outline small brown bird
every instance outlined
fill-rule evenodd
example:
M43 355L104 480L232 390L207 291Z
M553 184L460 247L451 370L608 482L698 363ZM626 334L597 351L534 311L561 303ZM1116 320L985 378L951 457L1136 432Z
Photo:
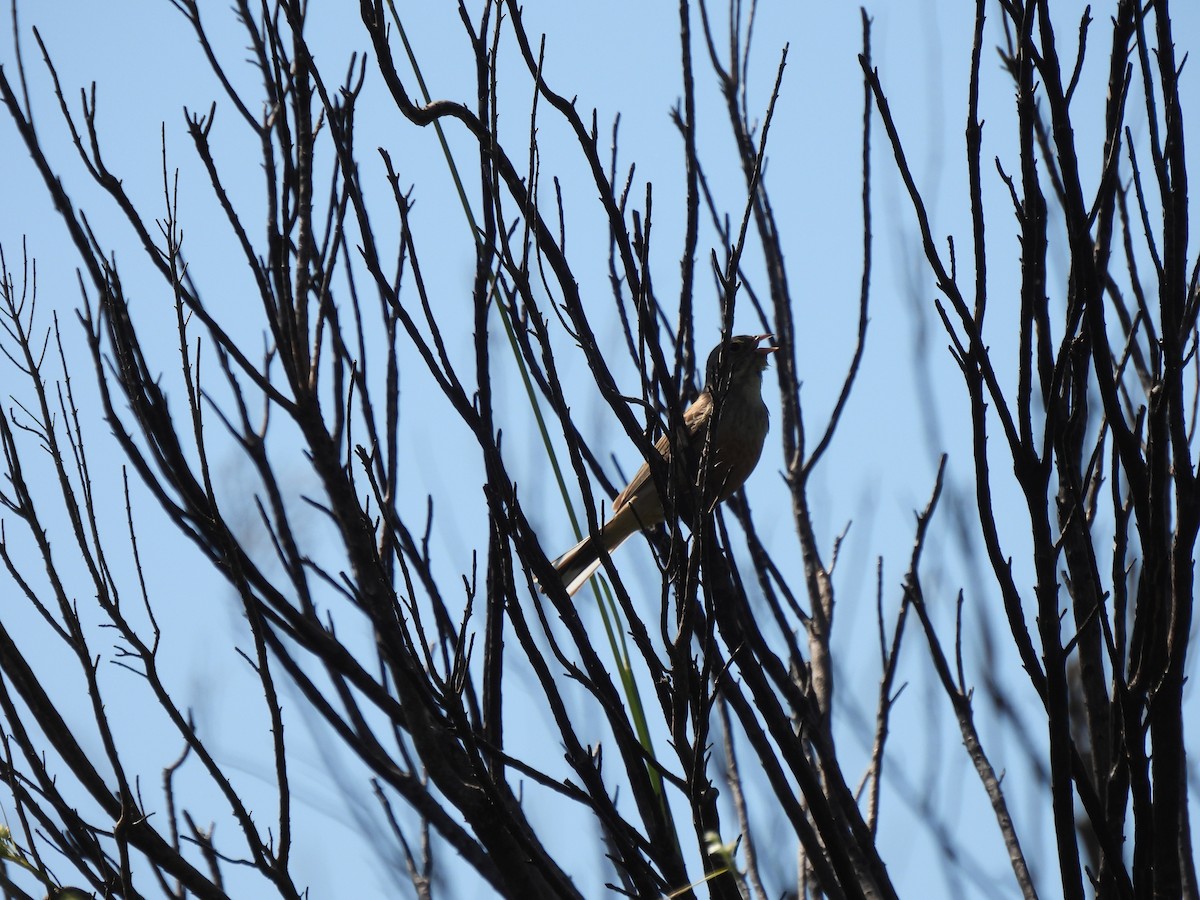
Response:
M706 511L710 511L741 487L758 463L769 426L769 413L761 395L762 377L770 356L778 347L758 345L773 335L734 336L727 347L729 379L719 418L711 434L704 482ZM664 509L648 465L644 463L612 504L613 514L600 530L600 541L609 553L638 531L663 522ZM714 397L720 372L722 345L715 347L707 359L705 387L683 415L689 439L687 469L693 484L699 485L705 430L714 414ZM601 565L600 548L589 536L553 562L570 596L577 592ZM659 439L654 448L669 462L672 448L666 434Z

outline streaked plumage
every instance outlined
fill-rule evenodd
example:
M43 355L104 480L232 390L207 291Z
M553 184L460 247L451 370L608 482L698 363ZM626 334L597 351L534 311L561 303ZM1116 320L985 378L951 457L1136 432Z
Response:
M720 416L711 435L705 480L705 506L709 511L740 488L758 463L769 426L769 414L761 395L762 374L775 347L759 347L759 343L772 335L743 335L732 338L729 347L729 381ZM664 521L663 506L647 463L643 463L628 485L613 502L612 515L600 530L603 544L610 554L633 533ZM687 471L696 485L699 481L699 459L703 452L705 430L714 412L713 394L719 376L722 347L718 345L708 356L705 388L684 413L684 424L689 435ZM557 559L554 564L572 596L601 565L599 547L588 537ZM655 443L655 449L668 461L672 450L666 434Z

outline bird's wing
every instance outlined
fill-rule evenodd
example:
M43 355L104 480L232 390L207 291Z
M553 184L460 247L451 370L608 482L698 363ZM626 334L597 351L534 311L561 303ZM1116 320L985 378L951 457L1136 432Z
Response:
M714 407L712 394L706 389L697 398L684 413L684 423L689 436L695 436L704 428L713 413Z
M704 390L684 413L684 425L689 435L695 435L701 431L712 414L713 406L711 394ZM612 510L614 515L635 498L649 482L650 490L655 489L648 464L643 463L629 483L613 501ZM655 444L655 450L665 459L669 461L671 457L671 447L668 436L664 433Z

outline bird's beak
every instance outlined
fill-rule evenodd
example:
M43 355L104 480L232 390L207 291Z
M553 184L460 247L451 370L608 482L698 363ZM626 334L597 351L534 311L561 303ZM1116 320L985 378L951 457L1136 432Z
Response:
M760 347L755 348L756 353L764 357L768 356L781 348L774 346ZM753 336L756 343L766 340L771 340L775 337L772 333Z

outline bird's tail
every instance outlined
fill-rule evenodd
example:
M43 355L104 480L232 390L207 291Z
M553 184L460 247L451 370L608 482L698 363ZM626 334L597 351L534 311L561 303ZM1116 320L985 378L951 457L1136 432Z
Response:
M554 561L553 565L561 577L568 595L572 596L592 577L602 564L600 546L602 542L610 554L638 529L636 521L632 516L619 514L606 523L601 533L601 541L594 541L591 536L586 537L576 545Z

